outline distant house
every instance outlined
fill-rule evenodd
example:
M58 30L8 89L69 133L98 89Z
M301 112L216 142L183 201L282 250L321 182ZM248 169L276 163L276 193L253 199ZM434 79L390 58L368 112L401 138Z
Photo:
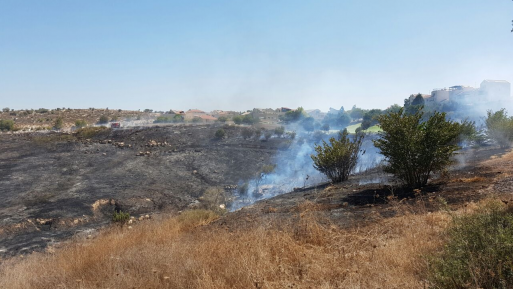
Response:
M214 122L218 119L217 118L210 115L205 114L207 115L202 115L196 116L199 118L203 120L203 122Z
M187 111L186 110L184 119L187 121L194 119L192 118L208 115L204 111L196 109L191 109Z
M279 116L282 114L279 109L270 109L272 108L262 109L254 108L251 113L253 118L258 119L261 123L266 124L275 124L279 122Z
M166 114L177 115L185 115L185 112L180 110L169 110L171 111L166 112Z
M320 112L322 111L318 109L314 109L312 110L305 110L305 111L308 115L316 120L323 120L326 115L326 113Z

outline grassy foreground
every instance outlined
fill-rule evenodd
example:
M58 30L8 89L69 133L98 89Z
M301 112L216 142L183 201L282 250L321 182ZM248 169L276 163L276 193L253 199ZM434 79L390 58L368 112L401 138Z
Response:
M441 235L451 222L451 216L445 212L411 214L385 219L364 227L346 230L340 229L317 218L313 203L301 204L301 210L291 223L274 220L251 229L242 228L229 231L209 223L218 218L212 211L199 210L186 212L179 216L164 220L151 220L135 226L131 229L116 227L106 230L94 239L72 242L50 254L33 254L27 257L5 261L0 268L0 288L223 288L422 288L429 285L427 278L427 259L423 257L439 250L444 246ZM459 215L471 212L480 206L471 203Z

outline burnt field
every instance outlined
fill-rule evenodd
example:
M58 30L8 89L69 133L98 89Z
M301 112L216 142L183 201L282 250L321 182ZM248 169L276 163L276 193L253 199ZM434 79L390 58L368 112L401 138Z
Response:
M214 139L215 132L220 126L198 125L194 126L178 125L172 126L121 129L100 131L90 138L78 137L71 134L47 133L0 135L0 148L0 255L7 256L27 253L40 249L76 234L88 235L95 228L110 223L114 209L121 210L138 218L154 212L177 212L198 204L198 199L207 189L214 187L232 191L241 179L249 179L263 166L271 163L276 152L288 145L285 138L272 138L265 142L254 140L245 140L240 136L242 127L225 126L226 138L221 140Z
M230 198L220 202L227 205L241 197L237 192L243 181L253 183L261 168L271 165L277 165L275 177L262 180L260 187L273 189L279 180L290 184L288 193L261 201L225 216L214 224L229 230L258 226L271 220L288 220L309 203L310 208L334 223L344 227L360 226L369 221L401 215L404 208L417 207L422 201L424 210L440 210L439 196L444 198L450 206L481 199L494 194L510 196L512 191L512 156L499 165L498 159L508 151L491 147L459 151L455 166L446 174L438 177L420 191L401 189L392 185L390 177L378 168L363 170L345 183L334 185L323 183L316 185L307 162L299 165L298 174L279 174L295 163L294 155L303 150L288 149L300 140L311 143L302 136L293 142L287 137L272 137L267 141L241 138L243 126L224 126L227 136L223 139L214 138L215 133L222 125L171 125L163 126L126 128L117 130L105 129L96 131L92 136L62 133L28 133L0 135L0 257L22 255L52 247L73 236L80 238L93 238L100 227L110 224L114 210L127 212L135 218L134 222L155 216L160 213L172 214L201 205L203 194L210 189L221 191ZM311 176L311 182L306 185L303 179L307 171ZM253 196L253 201L261 199L265 196Z

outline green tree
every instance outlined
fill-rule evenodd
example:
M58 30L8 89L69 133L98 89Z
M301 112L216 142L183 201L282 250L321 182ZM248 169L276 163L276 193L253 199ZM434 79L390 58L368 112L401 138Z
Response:
M304 110L303 107L299 107L295 110L292 110L287 112L283 115L279 117L281 121L285 122L286 123L291 123L296 122L307 116L307 115Z
M10 108L8 107L6 107L1 110L4 112L9 112L10 110Z
M75 123L76 128L80 128L85 127L87 126L87 122L84 120L76 120Z
M192 120L191 120L193 123L197 123L202 122L202 118L195 116L195 118L194 116Z
M108 123L109 120L107 116L106 115L102 115L99 119L98 123L100 124L104 124Z
M364 136L363 134L355 134L352 141L350 140L348 131L345 129L339 133L339 140L333 137L329 139L329 143L322 141L322 145L315 145L316 155L310 155L314 163L314 168L324 174L334 182L342 182L347 180L350 174L354 169L357 163L358 157L361 151L360 149Z
M225 130L221 129L218 129L215 133L215 138L219 139L223 139L224 138L226 134Z
M280 137L281 136L285 133L285 128L284 126L280 126L280 127L275 128L274 133L278 136Z
M362 123L361 124L362 129L365 130L372 126L377 124L378 122L378 118L382 113L383 112L379 109L372 109L370 110L364 114Z
M452 121L447 121L445 113L436 112L429 117L427 121L422 121L424 114L421 108L414 114L405 113L403 109L395 113L379 116L378 119L380 126L383 131L379 133L380 139L374 140L374 144L385 157L388 163L385 168L386 172L391 173L408 185L412 187L420 187L426 185L431 174L445 169L451 162L451 158L459 148L456 144L457 139L460 133L460 124Z
M218 117L217 121L224 123L229 120L228 119L226 116L221 116L219 117Z
M62 117L59 117L55 120L54 125L54 129L58 130L62 129L63 125L63 121Z
M1 120L0 118L0 131L5 131L3 130L10 131L14 129L14 121L12 120Z
M327 123L326 123L322 125L321 130L325 131L329 131L330 129L330 125Z
M239 115L235 116L232 119L234 123L240 125L238 124L242 124L243 120L243 117Z
M253 136L254 132L251 128L246 127L242 130L241 134L245 140L246 139L251 138Z
M504 148L512 146L513 140L513 117L508 117L505 108L495 112L488 110L487 113L487 117L485 123L486 123L487 133L488 136L497 142L500 147Z

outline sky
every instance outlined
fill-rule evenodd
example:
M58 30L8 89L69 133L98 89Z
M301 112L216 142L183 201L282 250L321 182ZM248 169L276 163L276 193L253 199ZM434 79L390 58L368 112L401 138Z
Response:
M240 0L195 1L75 0L0 0L0 106L17 109L70 107L75 108L146 109L163 110L175 109L230 110L243 111L254 108L301 107L308 109L350 108L354 105L364 108L385 108L395 103L402 105L405 98L414 93L430 93L432 89L462 84L478 87L483 79L513 80L513 41L512 36L513 2L509 0L358 1Z

